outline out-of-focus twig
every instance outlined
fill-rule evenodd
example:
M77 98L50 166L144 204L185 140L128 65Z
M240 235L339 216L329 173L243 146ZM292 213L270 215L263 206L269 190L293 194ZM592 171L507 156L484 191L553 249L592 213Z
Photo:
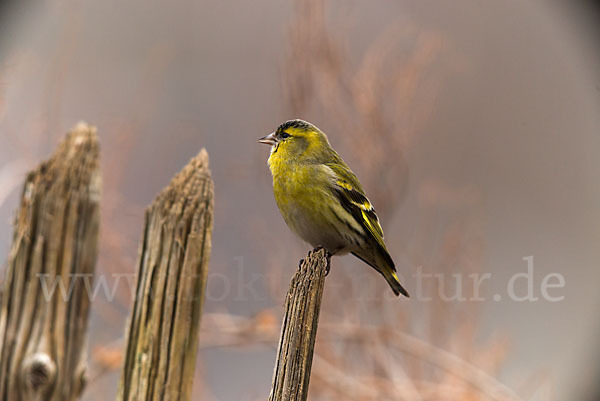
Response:
M320 328L319 341L324 343L337 342L348 342L381 347L380 352L389 352L393 350L426 362L453 376L490 399L501 401L518 401L522 400L516 393L482 370L471 363L450 352L435 346L415 336L397 331L389 327L351 324L347 323L337 324L321 323ZM259 315L253 319L225 314L208 314L205 318L205 328L201 333L200 348L225 347L243 347L252 344L272 345L277 337L277 327L275 322L266 325L260 321L271 320ZM361 381L359 377L335 368L323 358L315 356L314 374L319 377L329 375L322 380L338 387L344 387L343 382L336 376L335 372L354 382ZM359 399L370 399L373 394L368 385L364 387L358 386L352 394ZM401 367L389 365L387 370L395 370ZM397 358L397 363L401 363L405 358ZM411 391L418 391L419 383ZM389 380L393 383L397 379L393 377Z

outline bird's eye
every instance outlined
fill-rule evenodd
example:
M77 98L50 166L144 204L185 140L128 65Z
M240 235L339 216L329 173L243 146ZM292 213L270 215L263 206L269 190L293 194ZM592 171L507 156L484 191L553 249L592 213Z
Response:
M285 139L291 136L287 133L283 132L281 135L282 138Z

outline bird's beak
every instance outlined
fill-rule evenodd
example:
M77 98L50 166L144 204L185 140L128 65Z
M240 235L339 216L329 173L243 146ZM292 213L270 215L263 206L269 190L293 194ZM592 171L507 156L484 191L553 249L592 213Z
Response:
M275 135L275 132L272 133L257 140L259 141L257 142L269 145L275 145L277 142Z

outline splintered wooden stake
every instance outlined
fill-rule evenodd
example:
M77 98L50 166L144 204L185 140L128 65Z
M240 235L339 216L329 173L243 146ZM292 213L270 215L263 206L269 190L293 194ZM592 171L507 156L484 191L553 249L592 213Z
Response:
M328 261L325 249L311 251L299 267L290 284L285 303L285 311L280 338L269 401L305 401L307 397L319 315Z
M51 158L29 173L26 179L14 225L14 233L3 288L2 304L0 310L0 399L14 401L69 401L78 399L85 382L87 328L90 303L90 297L86 290L95 270L99 221L99 203L101 184L99 169L99 147L95 128L82 123L69 133Z
M208 166L208 153L203 149L184 169L175 176L168 187L160 193L153 203L146 211L138 262L138 276L136 296L129 325L125 358L117 399L122 401L153 400L190 401L196 359L197 337L199 328L211 246L211 235L213 215L213 184Z

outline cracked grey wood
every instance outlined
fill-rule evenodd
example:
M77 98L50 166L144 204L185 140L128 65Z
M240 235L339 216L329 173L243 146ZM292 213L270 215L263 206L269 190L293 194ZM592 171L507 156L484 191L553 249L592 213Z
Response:
M323 293L327 264L326 252L322 249L317 251L311 251L299 267L292 280L285 301L285 311L280 338L269 401L305 401L307 397L321 302Z
M211 247L211 237L213 214L213 184L208 166L208 154L203 149L184 169L175 176L168 187L160 193L151 206L147 209L138 259L138 276L136 296L129 324L124 364L117 399L122 401L145 400L190 400L196 360L197 340Z
M99 221L99 203L101 184L99 169L99 150L96 129L81 123L67 135L53 156L27 175L18 211L15 218L13 239L9 254L0 310L0 399L6 401L69 401L78 399L83 389L85 381L87 329L90 301L85 288L92 279L96 262ZM66 297L62 293L59 279L64 286ZM51 290L54 283L58 284L53 295Z

